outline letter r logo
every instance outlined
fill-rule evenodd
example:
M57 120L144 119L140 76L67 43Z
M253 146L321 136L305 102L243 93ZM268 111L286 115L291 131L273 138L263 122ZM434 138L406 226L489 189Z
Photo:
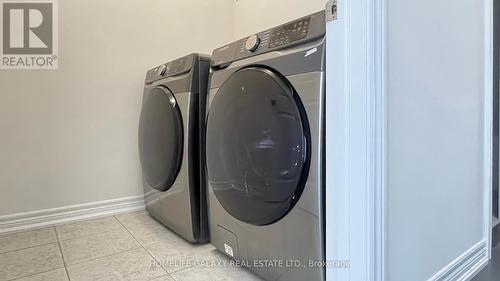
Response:
M0 69L57 69L59 64L58 27L58 0L0 0Z
M2 8L3 28L2 26L3 42L3 54L51 54L53 50L53 24L52 3L36 2L31 3L23 2L4 2Z

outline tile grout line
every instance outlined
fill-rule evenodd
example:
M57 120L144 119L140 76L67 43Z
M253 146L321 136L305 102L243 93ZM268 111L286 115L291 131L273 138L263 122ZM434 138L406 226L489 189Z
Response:
M41 274L48 273L48 272L60 269L64 269L64 267L59 267L61 268L56 268L35 273L24 276L13 278L15 279L9 279L5 281L13 281L22 279L27 278Z
M53 242L49 242L42 244L36 245L23 248L21 248L0 253L0 255L8 254L13 253L19 251L35 248L45 246L52 244L55 244L59 242L57 241L51 241Z
M163 275L159 277L156 278L158 278L166 276L168 276L173 279L175 280L170 274L156 258L145 248L143 244L139 242L136 238L124 224L115 216L113 216L115 219L133 238L142 248L159 266L166 272L166 275ZM152 280L154 280L153 278Z
M61 243L61 239L60 241L59 236L56 227L54 226L53 228L55 233L58 245L61 255L64 266L64 267L68 281L71 281L71 278L70 278L67 266L62 249Z
M105 233L116 231L120 230L122 228L120 227L119 229L109 230L107 230L99 232L88 234L67 239L60 239L60 241L68 241L76 239L78 239L86 237L100 234Z
M172 271L170 274L176 273L189 269L196 267L195 265L191 265L186 267Z
M141 247L137 247L137 248L130 249L117 252L116 253L108 254L107 255L94 258L82 261L81 261L71 264L67 265L70 267L72 266L81 264L89 262L94 261L101 259L110 257L116 255L131 252L136 250L141 249Z
M82 236L74 238L61 240L59 241L63 242L70 241L78 239L87 238L91 236L101 235L102 234L106 234L112 232L117 232L123 230L121 227L118 229L112 230L108 230L97 233L89 234Z
M121 229L116 229L114 230L107 230L103 231L90 234L88 234L72 238L68 239L62 239L59 241L67 241L83 238L90 236L106 233L120 230Z
M164 275L157 277L153 279L147 280L148 281L153 281L161 279L165 277L169 277L171 280L176 281L178 281L171 276L170 275L168 272L166 275Z

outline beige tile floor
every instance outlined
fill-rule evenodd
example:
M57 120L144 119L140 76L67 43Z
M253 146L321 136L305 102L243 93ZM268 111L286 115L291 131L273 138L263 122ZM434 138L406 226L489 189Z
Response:
M245 281L263 281L246 269L231 266L228 259L217 251L210 245L193 245L187 242L161 225L144 211L61 225L24 232L0 235L0 281L14 280L25 281L89 281L93 280L106 281L124 280L187 281L228 281L232 280Z

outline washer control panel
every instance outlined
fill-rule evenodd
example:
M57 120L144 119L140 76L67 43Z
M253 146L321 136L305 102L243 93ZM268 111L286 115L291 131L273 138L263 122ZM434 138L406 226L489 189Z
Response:
M161 78L176 76L182 74L189 72L191 70L194 58L194 55L189 55L184 57L183 57L173 61L163 64L148 71L146 77L146 82L156 81Z
M269 48L274 48L289 44L290 43L306 38L309 28L310 18L305 18L289 24L275 28L271 32L269 44Z
M252 35L222 47L214 50L212 54L212 59L211 63L212 67L223 67L228 65L232 62L249 57L281 49L290 47L313 40L317 39L324 35L326 27L325 11L321 11L316 13L265 31Z

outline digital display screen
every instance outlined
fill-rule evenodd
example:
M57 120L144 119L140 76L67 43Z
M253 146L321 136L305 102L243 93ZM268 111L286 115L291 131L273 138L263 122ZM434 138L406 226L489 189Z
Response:
M308 29L309 31L310 18L305 18L289 24L277 28L271 31L270 39L269 44L269 48L273 48L285 45L290 43L296 41L303 39L307 37Z

